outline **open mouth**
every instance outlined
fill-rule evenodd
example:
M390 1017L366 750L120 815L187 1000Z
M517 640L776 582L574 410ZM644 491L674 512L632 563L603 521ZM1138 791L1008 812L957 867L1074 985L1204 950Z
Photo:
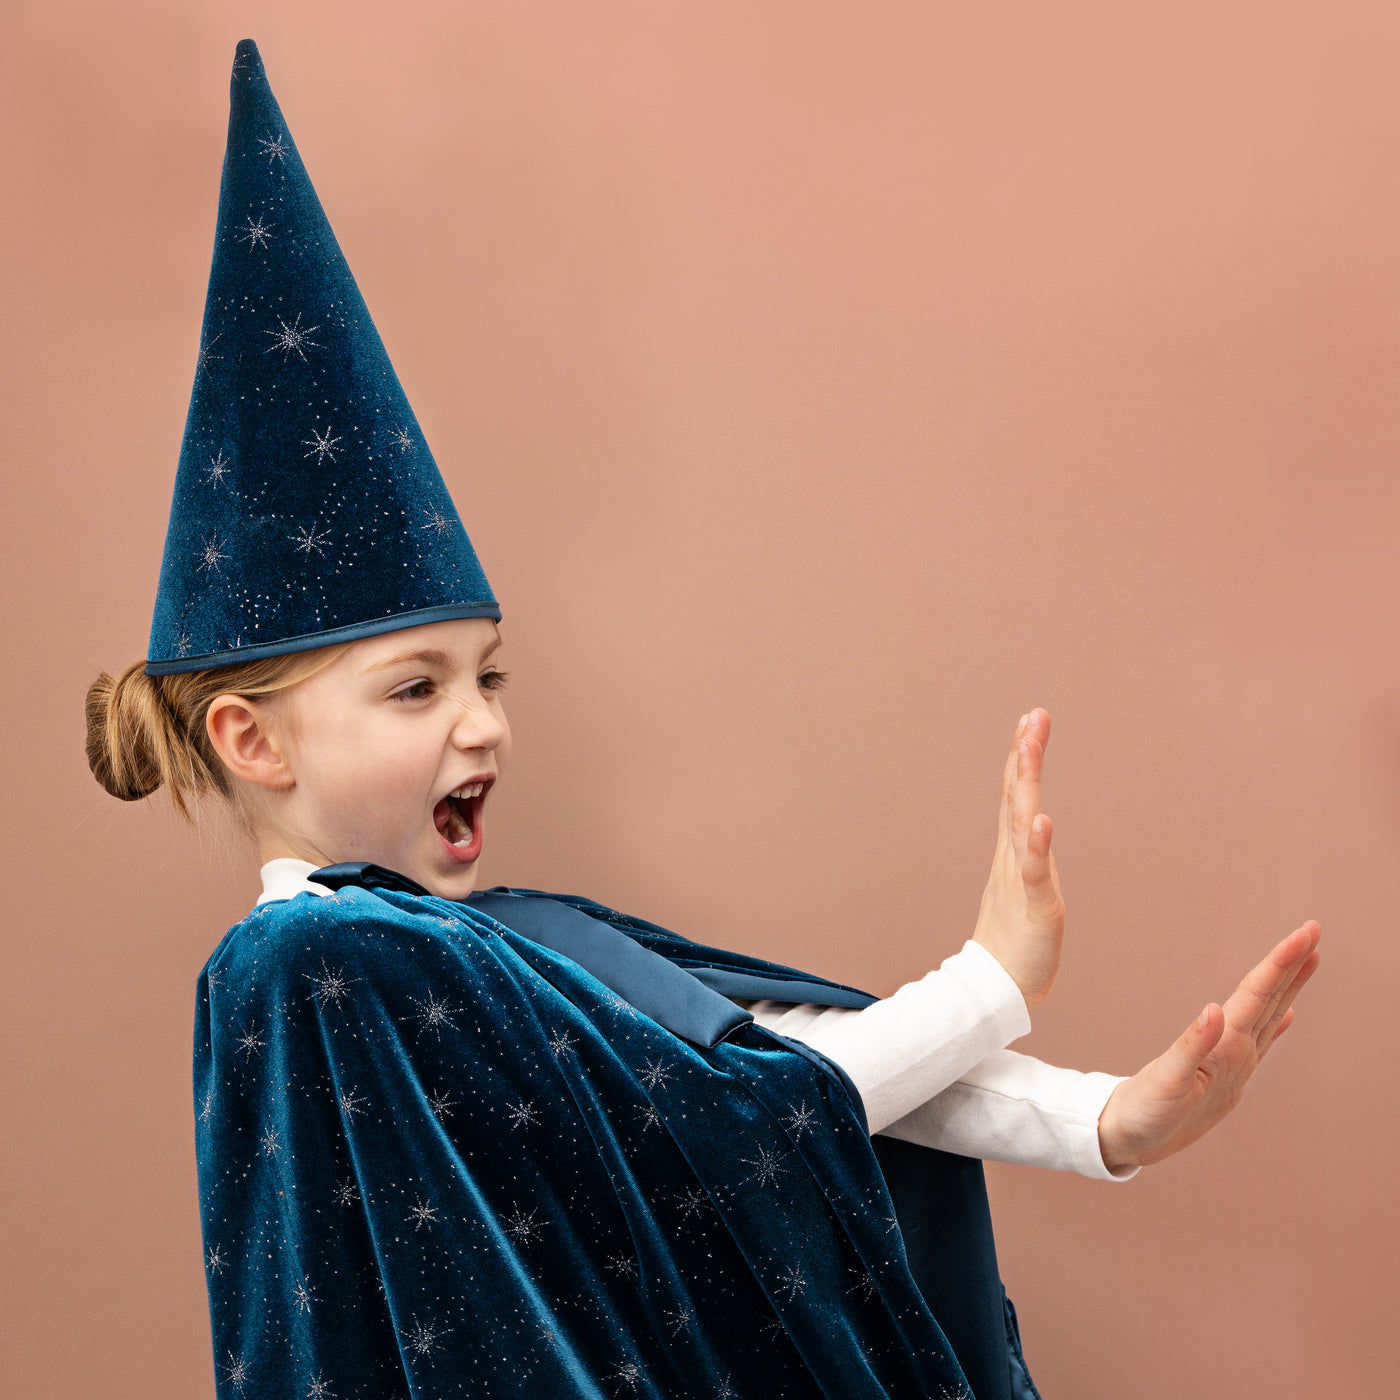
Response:
M443 841L458 859L470 859L479 853L482 829L482 811L486 792L491 784L489 780L465 784L436 803L433 814L434 825Z

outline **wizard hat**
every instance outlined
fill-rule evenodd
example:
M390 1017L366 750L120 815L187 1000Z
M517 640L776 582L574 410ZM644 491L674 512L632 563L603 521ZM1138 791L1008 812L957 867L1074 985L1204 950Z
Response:
M256 45L247 39L237 45L230 90L230 116L213 255L195 378L178 466L145 670L151 675L186 672L301 651L430 622L502 615L271 92Z

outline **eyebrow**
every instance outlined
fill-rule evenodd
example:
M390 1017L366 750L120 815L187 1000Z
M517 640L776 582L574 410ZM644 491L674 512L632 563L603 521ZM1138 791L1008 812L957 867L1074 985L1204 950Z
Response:
M453 669L455 665L453 658L440 649L424 649L396 655L385 660L364 668L363 674L370 674L405 664L420 663L426 666L447 670ZM481 655L482 661L503 644L503 639L498 633L495 638L484 650Z

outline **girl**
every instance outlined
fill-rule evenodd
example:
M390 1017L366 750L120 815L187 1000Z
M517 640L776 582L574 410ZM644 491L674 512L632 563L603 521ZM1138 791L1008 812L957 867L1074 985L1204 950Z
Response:
M90 689L88 755L95 776L127 801L165 787L182 814L211 792L228 801L260 853L263 896L215 948L200 978L195 1043L196 1143L215 1356L221 1395L802 1396L1035 1396L997 1270L979 1160L986 1156L1122 1179L1190 1144L1230 1110L1318 964L1318 925L1307 922L1132 1079L1055 1069L1006 1049L1053 987L1064 915L1039 789L1050 718L1040 709L1021 717L1003 778L996 852L973 937L936 971L883 1000L796 969L702 945L579 896L475 885L487 803L510 758L498 607L311 187L250 40L238 45L210 290L147 658Z

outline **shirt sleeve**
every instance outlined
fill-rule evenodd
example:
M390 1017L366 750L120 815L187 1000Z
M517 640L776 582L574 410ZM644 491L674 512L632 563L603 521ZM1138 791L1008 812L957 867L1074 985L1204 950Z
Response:
M808 1045L840 1064L860 1092L872 1135L901 1119L949 1087L990 1054L1030 1031L1030 1015L1018 986L993 955L970 939L963 948L921 979L902 985L895 993L864 1008L842 1008L761 1000L741 1002L764 1027Z
M1057 1067L1008 1049L995 1050L949 1087L883 1129L884 1135L976 1158L1072 1171L1094 1180L1129 1181L1141 1168L1109 1169L1103 1160L1098 1137L1098 1119L1110 1095L1124 1077Z

